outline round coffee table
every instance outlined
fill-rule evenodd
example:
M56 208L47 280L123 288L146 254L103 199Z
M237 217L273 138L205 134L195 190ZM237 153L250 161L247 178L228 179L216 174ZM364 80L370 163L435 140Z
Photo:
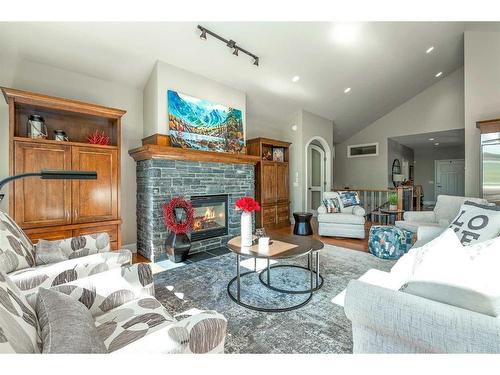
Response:
M318 290L323 284L323 279L319 272L319 252L324 246L322 242L309 237L289 236L273 236L271 242L267 251L262 251L256 242L250 247L242 247L240 243L240 237L236 237L228 242L228 247L236 256L236 276L229 281L227 288L228 294L233 301L242 306L253 310L267 312L282 312L294 310L306 305L312 298L314 291ZM255 274L258 273L259 281L266 287L277 292L288 294L307 294L306 299L298 304L292 306L272 308L262 307L243 302L241 296L241 278L247 275ZM310 287L305 290L289 290L277 288L271 285L271 270L275 268L288 268L292 271L298 269L304 269L310 272ZM308 262L308 267L304 267L297 265L270 265L271 260L290 260L307 256ZM241 273L240 268L241 257L245 257L254 258L254 270ZM257 271L257 259L263 259L267 260L267 267L260 271ZM236 296L231 291L231 286L236 282ZM315 265L313 268L313 255L315 255Z

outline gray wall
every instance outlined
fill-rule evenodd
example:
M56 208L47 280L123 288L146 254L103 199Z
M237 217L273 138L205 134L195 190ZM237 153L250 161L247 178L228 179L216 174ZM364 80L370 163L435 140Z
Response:
M129 149L140 146L142 135L142 102L143 98L142 91L135 88L48 66L31 62L2 59L0 63L0 85L83 101L127 110L122 122L121 185L121 204L123 224L122 229L122 239L124 244L131 244L136 242L136 202L135 198L136 194L135 162L128 154ZM3 98L0 102L0 147L2 155L0 161L0 176L8 175L8 108ZM2 207L7 210L7 205Z
M463 108L464 110L463 69L462 68L453 72L433 85L373 123L344 142L337 144L335 152L334 181L334 186L350 186L356 188L386 188L388 172L388 145L387 138L392 137L462 128L464 124ZM347 158L347 145L371 143L379 142L379 157Z
M242 111L244 131L246 126L246 93L202 76L166 63L158 61L155 66L147 83L144 92L144 137L157 133L162 134L168 134L167 103L167 91L170 89L191 96L212 101L215 103L232 107Z
M441 146L437 147L418 147L414 149L415 157L415 184L422 185L424 196L424 202L435 202L435 188L434 184L435 174L435 160L456 159L464 159L465 149L464 151L464 146L456 146L444 147Z
M414 163L414 153L413 149L401 144L394 140L388 138L388 157L387 161L388 171L388 186L393 186L392 177L392 166L394 159L398 159L400 163L401 167L401 173L405 174L405 178L408 179L409 177L409 166L412 166ZM404 172L403 165L403 161L408 162L408 170Z
M465 192L467 196L479 196L480 192L479 175L480 151L480 133L476 126L476 121L499 118L500 114L500 32L471 32L467 31L464 36L465 98L465 175Z

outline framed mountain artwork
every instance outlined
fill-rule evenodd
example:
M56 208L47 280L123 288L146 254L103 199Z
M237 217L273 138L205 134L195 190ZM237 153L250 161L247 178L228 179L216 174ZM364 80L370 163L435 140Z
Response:
M172 90L167 90L168 108L168 116L171 145L175 147L188 148L206 151L237 153L243 152L245 144L244 137L242 114L241 110L236 109L209 101L182 94Z

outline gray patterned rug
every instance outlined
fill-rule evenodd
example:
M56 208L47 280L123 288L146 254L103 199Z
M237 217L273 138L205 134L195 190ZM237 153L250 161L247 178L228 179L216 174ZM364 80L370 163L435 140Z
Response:
M235 255L231 253L193 263L155 275L156 296L174 315L192 308L217 310L228 319L228 334L225 347L226 353L352 353L351 325L341 308L330 301L347 286L349 280L357 278L371 268L388 271L395 262L381 260L367 253L326 245L321 253L320 272L324 279L324 285L306 306L290 312L268 313L249 310L234 303L227 294L227 284L235 275ZM288 306L304 300L305 295L285 295L271 291L259 282L256 273L242 278L242 300L247 303L257 304L265 307ZM279 268L271 271L272 286L293 289L304 289L309 279L308 272L295 268ZM242 260L242 272L253 269L254 263L253 259ZM292 263L305 265L305 260L298 259Z

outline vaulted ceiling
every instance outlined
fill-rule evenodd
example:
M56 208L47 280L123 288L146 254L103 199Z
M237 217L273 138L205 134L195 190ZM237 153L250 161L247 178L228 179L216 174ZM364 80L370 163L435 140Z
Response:
M156 60L161 60L247 92L247 115L276 127L285 126L290 113L303 109L332 120L335 125L335 142L342 141L463 65L463 35L465 24L453 22L386 22L347 24L316 22L307 23L287 22L248 23L206 22L201 24L226 38L235 40L239 45L260 57L260 67L255 67L247 55L233 56L230 49L211 37L204 41L200 39L195 23L0 23L0 44L2 52L13 56L112 81L143 88ZM292 82L292 76L301 76L297 83ZM437 72L444 72L439 78L434 77ZM433 52L425 53L433 45ZM350 93L343 93L349 87Z

